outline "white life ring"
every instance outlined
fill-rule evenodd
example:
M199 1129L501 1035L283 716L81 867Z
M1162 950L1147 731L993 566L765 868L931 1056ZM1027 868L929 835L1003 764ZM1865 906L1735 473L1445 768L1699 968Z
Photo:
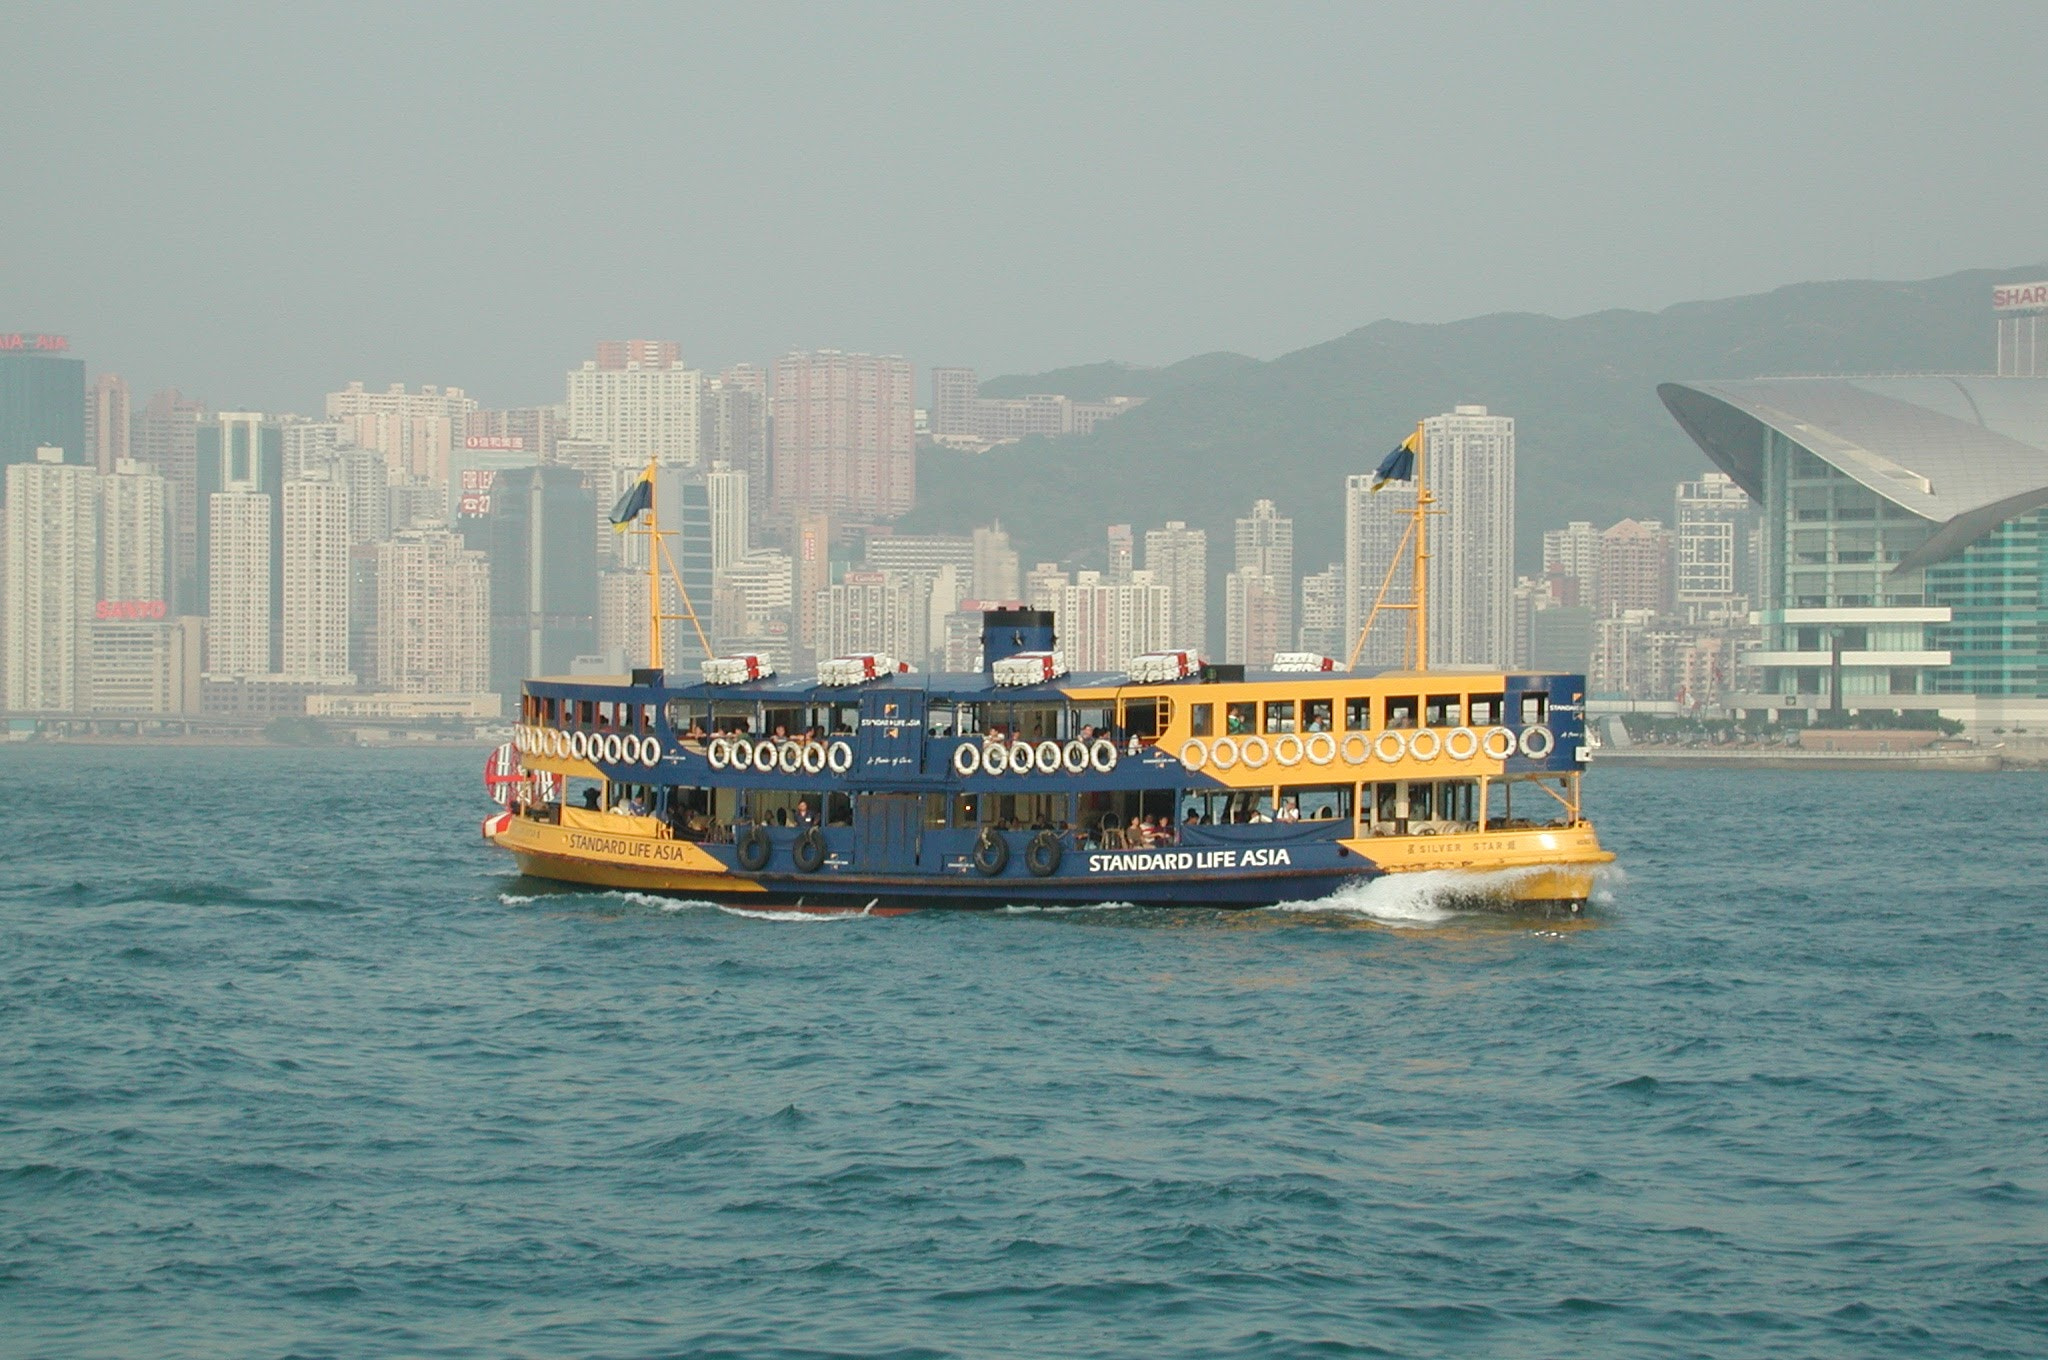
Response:
M553 745L554 729L541 727L534 729L535 748L538 755L551 757L554 753Z
M771 739L763 738L754 744L752 751L752 763L755 770L761 773L773 773L777 767L778 752L775 744Z
M1217 739L1211 748L1210 759L1215 768L1219 770L1229 770L1239 763L1239 751L1237 742L1233 737L1226 736Z
M573 756L573 733L563 729L555 729L553 733L554 743L554 754L557 758L566 759Z
M1532 759L1540 760L1550 755L1555 746L1555 736L1547 726L1537 725L1525 729L1519 743L1522 754Z
M1479 733L1468 727L1460 727L1452 730L1443 739L1443 753L1454 761L1469 761L1477 754L1480 746Z
M1373 747L1371 739L1362 732L1353 732L1346 735L1341 744L1341 753L1345 761L1350 764L1364 764L1371 758Z
M1442 739L1435 730L1424 728L1416 731L1409 739L1409 753L1412 758L1421 761L1433 761L1442 750ZM1426 738L1427 750L1423 749Z
M1309 735L1304 742L1304 754L1311 763L1317 765L1328 765L1333 761L1338 753L1338 744L1336 738L1328 732L1317 732Z
M588 758L587 734L579 730L570 735L570 754L573 759L584 760Z
M663 756L663 750L660 740L652 734L642 737L642 763L650 768L659 764Z
M724 770L730 761L730 745L724 736L713 736L708 741L705 752L707 761L714 770Z
M1093 744L1090 751L1090 764L1097 773L1110 773L1117 764L1118 751L1115 743L1107 738L1098 738Z
M836 774L844 774L854 762L854 752L851 742L835 741L830 744L827 750L827 765L829 770Z
M1209 762L1209 754L1207 746L1199 739L1190 739L1180 748L1179 759L1189 771L1198 771Z
M1062 766L1062 750L1059 743L1050 739L1039 742L1036 750L1038 771L1043 774L1052 775L1060 773Z
M952 761L952 766L956 774L963 777L971 777L982 768L982 757L980 748L972 741L963 741L956 747Z
M523 755L528 751L526 729L523 725L515 725L513 732L513 744L516 751Z
M805 773L816 775L824 772L827 767L827 750L824 744L814 741L801 746L801 764Z
M1089 767L1089 753L1087 744L1076 739L1068 742L1063 750L1062 765L1067 774L1078 775L1085 773Z
M777 755L777 765L781 772L787 774L796 774L802 770L803 752L797 744L791 742L782 744Z
M1511 730L1503 726L1495 726L1487 728L1481 739L1481 749L1486 757L1493 760L1504 760L1514 755L1517 749L1517 743L1515 735Z
M1374 754L1383 762L1393 764L1405 757L1408 751L1408 740L1400 730L1385 730L1380 733L1373 743ZM1388 748L1389 741L1393 742L1391 755Z
M1289 733L1279 736L1273 743L1273 757L1279 765L1291 767L1299 764L1305 753L1305 746L1300 736Z
M981 748L980 757L982 771L986 774L998 776L1008 773L1010 765L1010 753L1008 747L1000 743L991 743Z
M1246 738L1241 745L1240 754L1245 768L1254 769L1264 767L1271 755L1271 747L1262 736L1253 735ZM1254 752L1255 747L1257 753L1255 759Z

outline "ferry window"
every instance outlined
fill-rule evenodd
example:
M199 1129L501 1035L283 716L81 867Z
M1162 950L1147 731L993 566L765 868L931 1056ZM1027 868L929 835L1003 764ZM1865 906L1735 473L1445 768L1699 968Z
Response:
M1441 819L1471 827L1477 824L1477 780L1456 780L1443 783L1439 790L1439 815Z
M1386 727L1390 729L1414 728L1417 724L1418 702L1416 696L1389 696L1386 700Z
M858 704L839 704L833 708L833 730L838 733L851 735L857 730Z
M1333 702L1328 699L1303 701L1303 730L1307 732L1326 732L1331 731Z
M955 708L951 702L932 702L927 709L927 734L934 738L950 737L953 733L955 718Z
M1112 707L1105 705L1086 705L1075 709L1075 716L1079 725L1076 730L1077 735L1080 728L1088 728L1099 734L1111 726Z
M1191 735L1198 737L1206 737L1212 735L1213 723L1213 704L1195 704L1190 707Z
M1425 725L1432 727L1453 727L1461 725L1463 708L1461 695L1431 695L1428 699L1425 715Z
M952 812L951 824L957 827L970 827L978 824L979 814L979 801L976 794L962 794L954 796Z
M594 724L596 704L592 701L578 701L576 706L578 724L588 728Z
M1350 696L1345 699L1345 726L1347 731L1369 731L1372 727L1372 707L1370 698L1363 696Z
M1526 692L1521 695L1521 724L1525 726L1541 724L1546 719L1548 693L1540 692Z
M1471 724L1476 727L1501 724L1504 720L1504 696L1500 694L1476 694L1469 697L1469 716Z
M1407 818L1412 821L1423 821L1434 820L1435 785L1425 782L1412 782L1407 785Z
M1350 784L1308 786L1288 791L1288 796L1296 800L1301 821L1337 820L1350 820L1353 790Z
M1241 735L1254 731L1256 720L1256 704L1250 702L1232 703L1226 705L1226 732L1230 735Z
M1265 704L1265 724L1263 730L1267 733L1290 733L1295 731L1295 703L1291 701L1273 701Z
M1374 794L1375 822L1391 825L1397 823L1401 817L1399 802L1399 784L1391 782L1382 782L1373 786Z
M1153 697L1127 701L1124 705L1124 727L1130 734L1142 737L1154 737L1161 729L1161 701Z

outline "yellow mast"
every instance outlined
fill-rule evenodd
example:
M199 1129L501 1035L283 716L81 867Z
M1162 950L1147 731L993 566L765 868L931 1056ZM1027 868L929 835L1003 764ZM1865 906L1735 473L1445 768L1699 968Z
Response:
M1347 662L1347 668L1355 668L1364 643L1380 610L1412 611L1411 650L1414 671L1427 671L1427 518L1436 502L1425 480L1426 432L1424 422L1418 422L1413 438L1415 446L1413 478L1416 489L1416 503L1411 520L1393 554L1371 610L1358 635ZM1386 596L1404 552L1412 546L1412 599L1407 602L1387 602Z
M648 538L648 582L650 618L649 667L663 669L662 622L687 618L691 623L706 657L714 654L685 584L670 554L658 522L658 494L653 494L658 464L651 459L642 476L651 489L643 527L638 530ZM677 589L684 613L670 615L663 613L661 603L661 565L665 561Z

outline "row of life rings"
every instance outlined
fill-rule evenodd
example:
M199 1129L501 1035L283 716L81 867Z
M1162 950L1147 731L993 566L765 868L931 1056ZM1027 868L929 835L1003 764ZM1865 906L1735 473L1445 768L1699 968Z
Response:
M979 773L995 776L1006 774L1082 775L1090 770L1107 774L1115 768L1119 755L1116 743L1106 738L1097 738L1091 743L1073 739L1064 744L1048 739L1034 744L1024 740L1011 744L962 742L955 750L952 763L955 773L965 778Z
M1331 733L1284 734L1269 742L1260 736L1218 738L1210 744L1197 737L1183 744L1178 756L1187 769L1259 769L1271 762L1289 768L1304 762L1326 766L1340 754L1348 764L1362 764L1375 757L1389 765L1406 758L1429 762L1441 755L1462 763L1482 754L1493 760L1504 760L1518 753L1532 759L1545 759L1555 749L1555 736L1547 726L1526 727L1519 738L1507 727L1472 728L1463 726L1443 733L1424 728L1411 733L1390 728L1373 736L1351 732L1340 743Z
M514 745L522 754L561 759L571 759L615 765L636 764L650 768L660 762L662 750L659 740L650 735L572 731L520 724L514 728Z
M743 737L713 736L707 744L705 757L713 769L746 772L798 774L846 773L853 765L854 753L851 742L777 742L767 738L751 741Z

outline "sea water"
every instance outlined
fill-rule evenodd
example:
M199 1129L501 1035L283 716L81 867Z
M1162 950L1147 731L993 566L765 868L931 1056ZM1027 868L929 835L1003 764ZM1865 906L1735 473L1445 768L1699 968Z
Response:
M1422 877L1248 914L1118 908L824 919L743 912L520 880L479 839L478 753L14 747L0 752L0 1356L51 1356L2036 1356L2048 1351L2048 966L2042 776L1593 771L1589 803L1622 865L1583 922L1454 912Z

